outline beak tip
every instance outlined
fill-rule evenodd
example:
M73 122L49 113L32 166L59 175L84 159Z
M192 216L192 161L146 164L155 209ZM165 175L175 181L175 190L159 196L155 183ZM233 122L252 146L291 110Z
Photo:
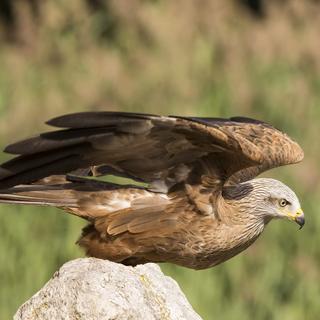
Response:
M303 227L305 223L305 219L304 216L299 216L295 218L295 222L300 226L299 230L301 230Z

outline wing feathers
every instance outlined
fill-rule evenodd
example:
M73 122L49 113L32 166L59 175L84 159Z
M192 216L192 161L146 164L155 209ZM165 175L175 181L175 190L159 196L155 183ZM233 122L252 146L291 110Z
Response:
M250 170L249 179L254 171L257 174L274 167L297 162L303 159L303 152L299 145L293 141L285 134L258 120L238 117L229 119L168 117L143 114L137 114L113 112L90 112L65 115L51 120L49 124L66 129L46 133L8 146L4 151L21 155L0 167L0 188L22 183L28 183L55 174L65 174L71 171L95 166L102 168L111 168L114 173L150 183L162 180L168 187L186 180L191 176L213 174L213 178L222 183L231 178L236 172L241 171L242 179L246 179L246 168L254 167L258 170ZM180 166L188 167L188 173L181 179L175 173ZM210 159L210 165L201 166L206 158ZM93 173L92 169L86 171Z
M46 122L49 125L62 128L87 128L108 126L115 123L125 125L123 124L131 123L135 120L148 119L151 117L157 117L157 116L149 114L130 113L122 112L81 112L79 113L69 114L57 117Z
M19 170L15 172L15 167L12 167L9 174L6 172L7 177L1 178L0 183L1 189L12 187L20 184L33 182L48 176L55 175L63 174L67 172L70 172L78 168L82 163L77 155L72 155L62 158L58 159L53 162L50 162L43 165L39 166L23 171ZM23 160L24 159L18 159ZM82 165L85 166L85 164Z
M147 194L139 196L132 200L129 207L112 212L107 215L96 220L95 225L96 229L102 232L106 230L108 234L113 236L125 232L138 233L157 229L161 224L163 220L176 220L176 216L166 212L169 205L171 205L171 200L167 197L148 192Z
M61 148L72 146L83 143L88 141L88 136L92 139L103 136L104 137L109 135L115 129L112 127L110 128L100 128L78 129L76 130L70 129L44 133L38 136L15 143L7 146L4 150L7 153L24 155L38 153L56 149Z

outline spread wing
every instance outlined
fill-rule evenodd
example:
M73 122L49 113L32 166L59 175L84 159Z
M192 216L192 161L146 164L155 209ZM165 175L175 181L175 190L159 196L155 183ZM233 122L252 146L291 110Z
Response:
M218 119L210 118L188 118L142 114L110 112L89 112L65 115L51 120L47 124L63 129L46 133L8 146L4 151L18 156L0 166L0 189L33 182L48 176L72 173L76 174L97 176L110 174L127 177L148 183L150 187L163 191L180 184L216 186L218 190L227 182L231 183L248 180L267 169L300 161L304 157L301 148L285 134L265 123L245 118Z

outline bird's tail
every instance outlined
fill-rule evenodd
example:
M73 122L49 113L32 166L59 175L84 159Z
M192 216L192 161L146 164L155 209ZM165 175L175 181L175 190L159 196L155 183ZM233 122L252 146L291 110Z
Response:
M56 183L44 181L40 181L34 184L28 185L21 185L6 189L0 190L0 203L29 205L52 206L60 208L78 216L88 219L96 218L121 209L125 207L130 207L131 202L142 196L144 196L149 192L145 189L130 185L123 186L107 182L96 181L78 177L68 181L62 176L61 180L57 180Z
M0 203L19 204L40 205L44 205L60 207L73 206L76 204L75 200L71 197L65 197L63 190L58 189L54 188L43 188L43 186L39 187L39 186L22 185L22 186L12 188L0 191Z

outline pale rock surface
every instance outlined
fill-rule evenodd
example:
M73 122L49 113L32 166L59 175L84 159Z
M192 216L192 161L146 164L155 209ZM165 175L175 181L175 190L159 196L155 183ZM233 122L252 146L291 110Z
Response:
M92 258L72 260L65 264L55 273L50 281L37 293L29 300L20 307L15 315L13 320L81 320L126 320L130 319L155 320L198 320L202 319L193 310L175 281L164 275L156 264L147 264L130 267L104 260Z

